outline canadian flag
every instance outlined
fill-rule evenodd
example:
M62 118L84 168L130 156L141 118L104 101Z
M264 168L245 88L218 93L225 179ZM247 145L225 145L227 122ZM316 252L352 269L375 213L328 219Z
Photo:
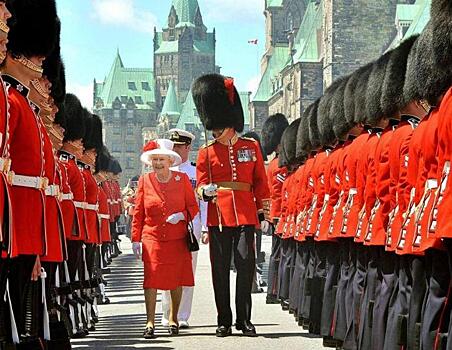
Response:
M249 40L248 43L250 44L257 45L258 43L258 39L252 39L254 40Z

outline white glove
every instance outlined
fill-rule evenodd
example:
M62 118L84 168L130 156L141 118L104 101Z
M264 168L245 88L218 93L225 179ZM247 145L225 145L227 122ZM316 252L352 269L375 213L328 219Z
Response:
M217 196L217 192L218 186L215 184L210 184L203 187L203 194L208 197L213 197Z
M260 226L261 224L261 231L264 232L268 232L268 231L270 227L270 223L266 220L262 221L261 220Z
M139 259L141 255L141 243L139 242L133 242L132 245L132 249L134 254L137 259Z
M171 214L167 219L166 222L174 225L180 222L181 221L185 220L185 217L183 213L182 212L178 212L178 213Z

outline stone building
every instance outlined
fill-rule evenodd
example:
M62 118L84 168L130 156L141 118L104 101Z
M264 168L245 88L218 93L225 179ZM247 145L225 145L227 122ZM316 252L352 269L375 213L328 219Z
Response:
M123 63L118 51L109 73L102 83L94 81L93 112L102 118L104 130L104 140L105 144L113 156L118 159L123 169L122 185L126 184L127 180L141 172L141 164L139 158L143 143L143 128L150 127L157 123L158 110L156 105L154 77L152 69L146 68L126 68Z
M154 31L154 71L156 86L156 99L158 107L162 107L170 87L170 83L173 82L177 97L179 102L184 102L194 79L201 75L214 72L218 70L215 64L215 49L216 45L215 30L209 33L204 25L199 5L197 0L173 0L170 10L166 27L160 32Z
M262 74L258 89L250 104L252 128L259 130L267 117L276 112L284 113L291 121L298 118L308 105L315 101L334 80L352 72L361 66L377 58L388 49L396 45L405 37L421 31L430 17L427 10L431 0L302 0L267 0L265 13L266 19L266 51L262 59ZM298 27L294 17L294 13L303 13ZM286 42L281 31L287 36Z

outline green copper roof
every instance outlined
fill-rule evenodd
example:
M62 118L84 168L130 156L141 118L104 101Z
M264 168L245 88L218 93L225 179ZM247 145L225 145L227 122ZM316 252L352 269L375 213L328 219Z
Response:
M307 8L301 24L294 42L294 48L296 51L294 57L294 63L303 62L318 62L320 59L320 47L318 44L318 37L317 33L321 31L323 19L323 4L318 5L314 2L310 2ZM289 64L291 63L289 59Z
M280 72L285 66L287 62L288 58L289 51L287 45L276 45L274 49L273 53L269 61L266 69L261 79L256 93L253 99L252 98L253 102L265 102L269 100L273 93L273 82Z
M421 33L427 24L430 18L430 14L431 0L417 0L415 4L411 5L418 7L418 9L413 21L405 35L404 38L407 38L413 35Z
M154 77L152 69L148 68L125 68L118 51L109 73L103 83L96 83L95 89L95 93L98 99L100 99L104 108L111 108L113 102L118 98L123 104L127 100L132 99L138 109L150 109L149 104L155 104L154 84Z
M196 127L202 128L202 124L198 116L197 110L193 100L191 88L187 95L186 101L184 103L181 110L180 117L176 126L176 128L184 129L185 130L189 129L188 125L198 126Z
M173 0L172 5L175 9L179 21L177 27L184 26L194 26L196 13L199 7L197 0Z
M282 7L283 5L283 0L267 0L267 7Z
M249 129L250 121L250 109L249 111L250 96L249 92L239 92L240 99L241 101L244 114L244 123L247 129L248 127Z
M168 89L167 93L162 110L161 115L179 115L180 113L180 107L178 101L174 84L173 80L171 80Z
M156 34L156 42L155 44L157 48L155 51L156 54L174 54L179 52L179 43L177 40L173 41L164 41L162 37L162 33L160 32ZM194 52L202 53L207 54L215 54L215 38L213 33L207 33L206 41L194 40L193 46Z

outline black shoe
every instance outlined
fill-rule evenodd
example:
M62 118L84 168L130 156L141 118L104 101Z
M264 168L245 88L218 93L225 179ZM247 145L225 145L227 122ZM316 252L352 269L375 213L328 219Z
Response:
M179 327L176 325L170 325L168 329L169 334L172 335L178 335L179 333Z
M77 332L73 334L71 338L78 339L84 338L88 335L81 329L79 329L76 331Z
M284 311L288 311L289 309L289 302L286 300L282 300L281 302L282 310Z
M253 324L249 321L244 321L242 322L237 322L236 325L235 324L237 330L242 331L243 335L250 337L255 337L257 336L255 328Z
M92 323L88 329L89 332L94 332L96 329L94 323L93 324Z
M232 335L232 330L230 326L229 327L225 326L219 326L216 330L216 336L219 337L226 337Z
M267 295L266 300L266 304L280 304L280 302L275 296L271 296Z
M143 337L146 339L153 339L155 338L154 329L151 327L146 327L143 333Z

